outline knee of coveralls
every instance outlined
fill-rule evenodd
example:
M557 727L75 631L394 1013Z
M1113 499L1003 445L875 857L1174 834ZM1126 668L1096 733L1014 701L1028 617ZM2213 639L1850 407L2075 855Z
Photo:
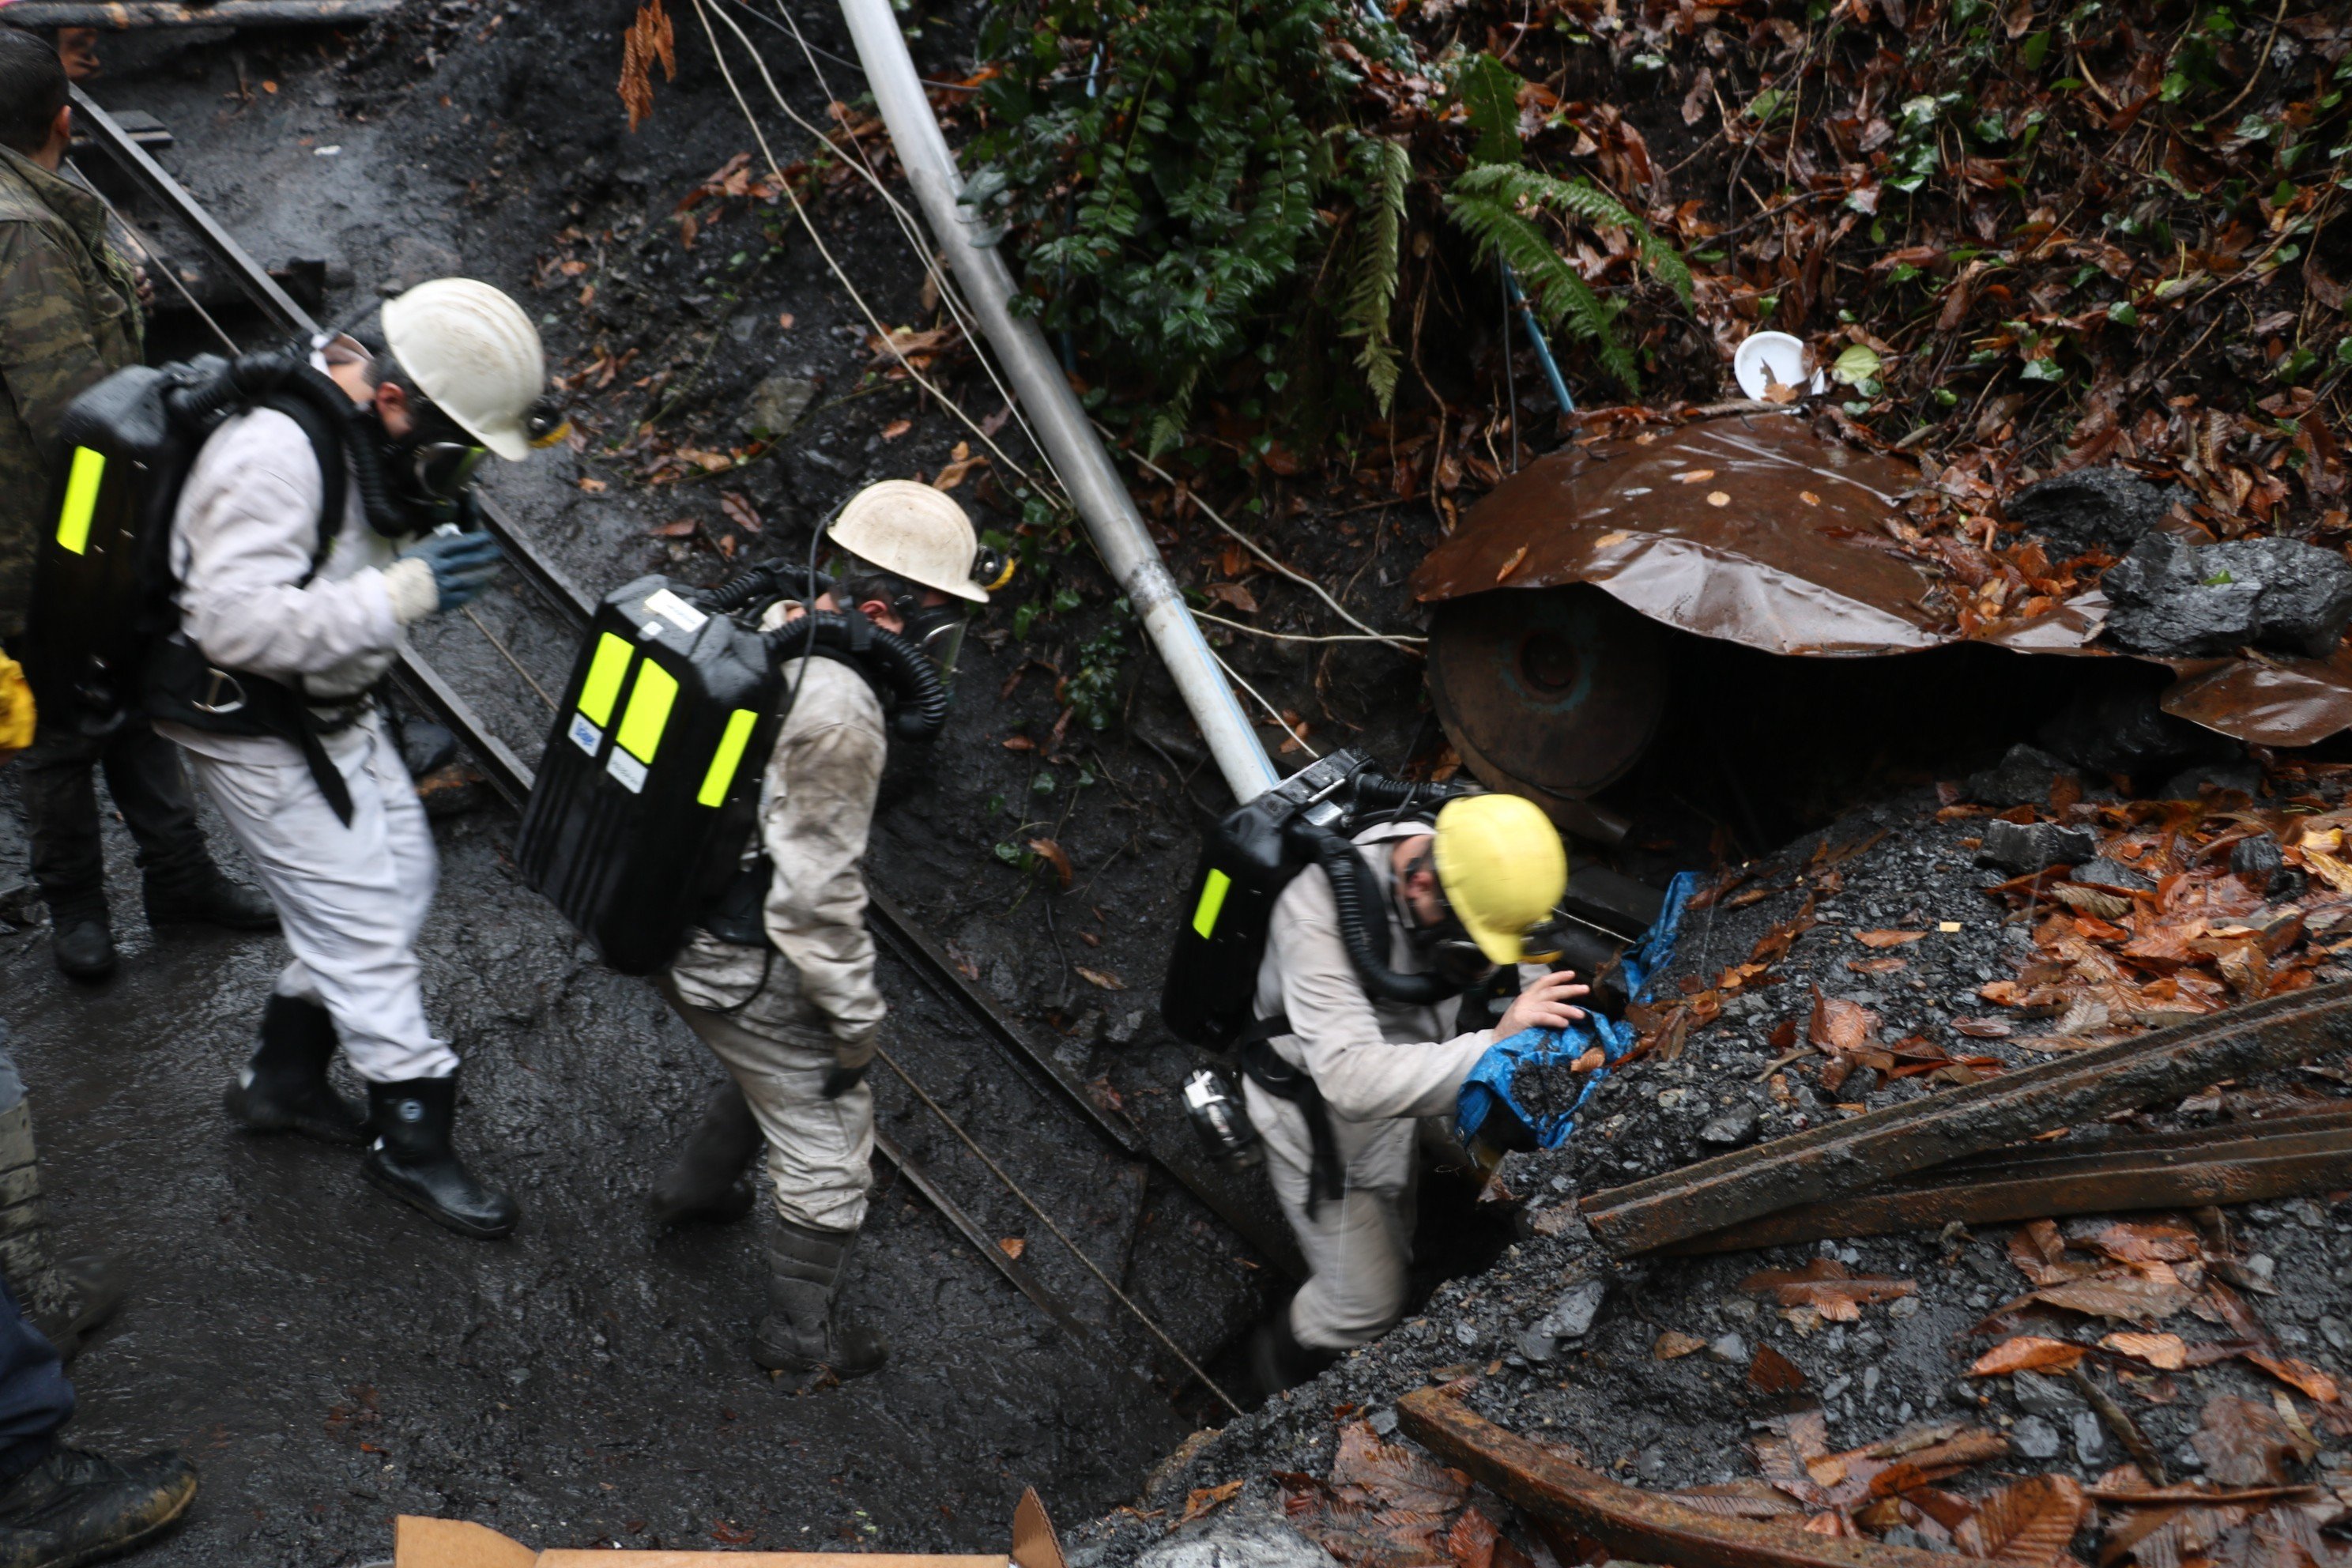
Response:
M1410 1120L1335 1123L1335 1135L1348 1175L1344 1197L1308 1206L1312 1153L1305 1119L1297 1109L1247 1084L1248 1112L1265 1141L1267 1170L1276 1200L1299 1243L1310 1276L1288 1306L1292 1335L1305 1347L1345 1351L1368 1342L1393 1326L1402 1314L1409 1286L1413 1125Z
M764 1137L775 1206L782 1219L805 1227L838 1232L860 1229L866 1212L874 1148L873 1092L865 1081L830 1100L822 1091L836 1062L829 1035L816 1011L801 999L788 963L770 963L764 984L728 1013L687 1003L671 975L664 975L661 987L692 1030L709 1046L742 1090Z
M284 938L295 960L280 973L275 990L327 1007L353 1070L365 1081L387 1083L450 1076L460 1063L425 1020L415 940L430 903L436 868L430 839L405 774L372 723L368 733L330 749L351 790L354 816L347 826L334 816L300 755L287 744L257 745L249 755L230 760L197 755L194 764L241 843L280 916Z

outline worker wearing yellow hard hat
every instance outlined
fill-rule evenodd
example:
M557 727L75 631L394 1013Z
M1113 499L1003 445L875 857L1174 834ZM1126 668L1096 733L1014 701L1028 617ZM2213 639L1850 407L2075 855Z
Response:
M1551 920L1568 885L1568 859L1558 830L1536 805L1513 795L1478 795L1450 799L1433 818L1380 819L1359 831L1306 830L1312 862L1284 887L1268 917L1251 1027L1239 1037L1247 1118L1262 1136L1270 1181L1311 1272L1307 1282L1260 1332L1252 1354L1257 1379L1269 1392L1304 1381L1338 1355L1377 1336L1396 1322L1406 1302L1418 1118L1452 1114L1464 1081L1496 1042L1528 1028L1562 1028L1582 1015L1573 1003L1588 990L1570 973L1523 970L1520 993L1493 1028L1463 1028L1461 993L1503 966L1527 960L1529 931Z

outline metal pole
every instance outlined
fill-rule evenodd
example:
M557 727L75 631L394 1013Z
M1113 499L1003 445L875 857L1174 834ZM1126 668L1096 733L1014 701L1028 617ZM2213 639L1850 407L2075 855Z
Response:
M963 181L931 110L888 0L842 0L843 10L873 94L919 204L1098 551L1142 623L1235 797L1245 802L1272 786L1278 778L1079 405L1034 323L1011 314L1013 280L993 244L978 234L962 203Z

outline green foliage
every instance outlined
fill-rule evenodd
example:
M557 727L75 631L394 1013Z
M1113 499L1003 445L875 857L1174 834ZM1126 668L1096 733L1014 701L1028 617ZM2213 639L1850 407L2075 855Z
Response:
M1066 700L1089 730L1099 732L1107 729L1116 714L1118 673L1127 649L1127 632L1133 620L1128 599L1116 599L1105 626L1078 647L1076 672L1069 677L1065 690Z
M1025 240L1024 306L1049 331L1068 331L1151 405L1152 447L1161 450L1180 437L1194 396L1234 359L1265 339L1328 226L1318 207L1353 204L1365 193L1344 96L1351 79L1326 52L1326 30L1357 28L1354 14L1339 0L1039 0L993 9L982 33L982 52L1002 67L982 93L988 127L970 146L969 199L988 217L1010 224Z
M1342 313L1342 334L1363 341L1355 363L1363 371L1381 416L1390 415L1401 369L1391 329L1391 317L1399 282L1406 196L1412 172L1411 153L1401 140L1370 140L1362 145L1375 167L1374 199L1360 226Z
M1476 164L1516 164L1521 161L1522 144L1518 131L1517 93L1523 79L1493 56L1483 51L1470 58L1455 79L1455 89L1477 137L1470 156Z
M1612 195L1584 180L1570 183L1517 165L1489 164L1465 171L1444 198L1449 215L1475 241L1482 259L1499 257L1516 271L1539 321L1548 329L1565 328L1590 345L1600 363L1631 392L1638 392L1639 376L1632 354L1615 334L1613 322L1622 302L1601 300L1528 215L1546 212L1598 227L1621 227L1633 235L1643 269L1690 304L1693 280L1683 258Z

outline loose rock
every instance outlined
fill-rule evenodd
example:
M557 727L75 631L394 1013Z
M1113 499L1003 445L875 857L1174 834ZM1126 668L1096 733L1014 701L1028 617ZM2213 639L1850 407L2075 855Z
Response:
M2105 634L2124 647L2168 658L2229 654L2249 644L2317 658L2333 651L2352 618L2352 565L2336 552L2290 540L2240 541L2200 548L2167 532L2149 533L2102 579L2111 608Z
M1982 861L2021 875L2062 864L2084 864L2096 858L2099 849L2097 836L2092 829L2045 823L2018 824L1997 820L1986 824L1978 858Z
M2124 468L2084 468L2039 480L2011 496L2003 507L2008 517L2057 547L2052 553L2063 559L2098 547L2120 555L2161 521L2176 500L2188 500L2180 486L2160 487Z

